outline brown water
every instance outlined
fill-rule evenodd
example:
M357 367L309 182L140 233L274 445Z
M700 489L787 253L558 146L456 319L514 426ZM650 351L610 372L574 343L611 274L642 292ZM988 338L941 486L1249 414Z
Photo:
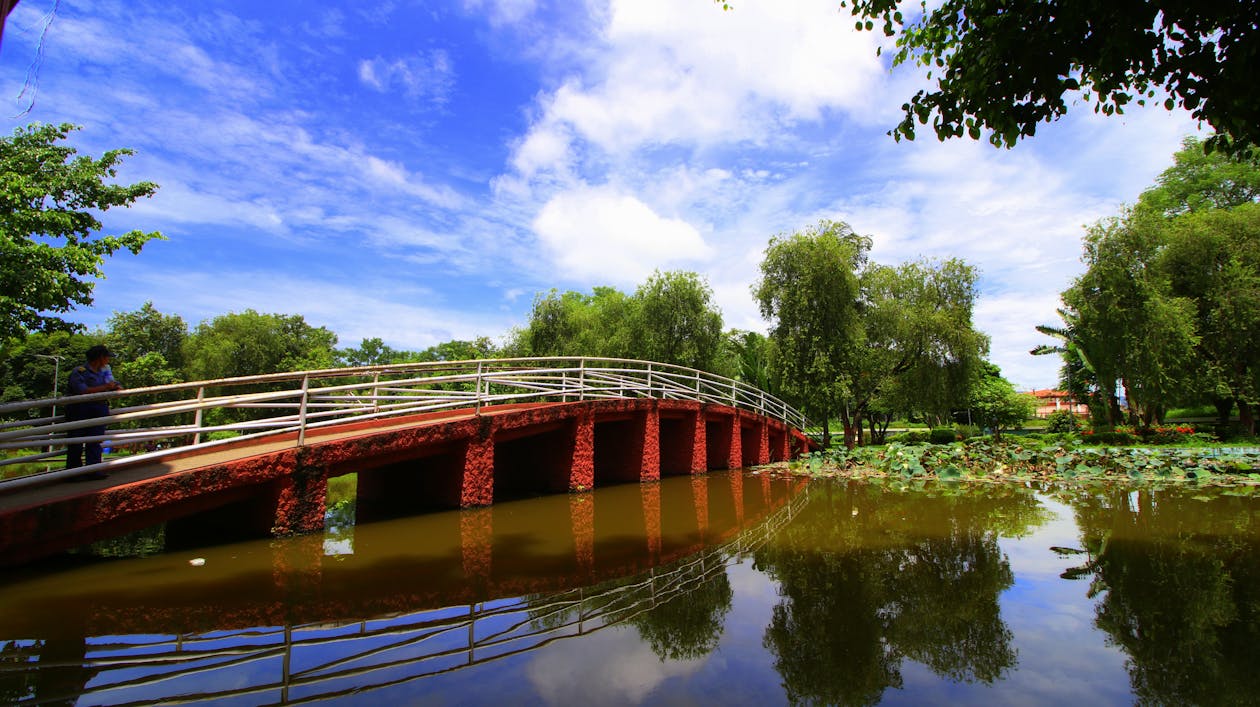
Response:
M251 705L325 700L362 705L433 703L622 704L654 703L1003 704L1255 704L1260 692L1260 497L1195 489L968 487L944 484L922 488L777 478L736 472L600 489L590 494L515 501L476 511L443 513L333 528L323 536L230 544L9 574L0 585L0 704L147 704L160 701Z

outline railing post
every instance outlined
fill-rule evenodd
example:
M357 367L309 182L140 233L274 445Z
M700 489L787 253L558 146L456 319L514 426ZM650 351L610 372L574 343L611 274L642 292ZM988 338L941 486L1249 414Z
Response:
M482 361L478 361L477 367L476 390L476 414L480 417L482 404L482 387L483 365Z
M203 416L203 409L200 405L203 403L205 390L204 386L199 386L197 395L198 406L195 413L194 422L197 431L194 435L193 446L200 444L201 440L201 431Z
M586 359L584 357L580 359L579 368L579 401L584 401L585 399L586 386L585 375L585 369Z
M372 394L373 408L373 413L379 412L379 385L380 371L374 373L373 380Z
M299 414L299 429L297 442L297 446L303 446L305 442L306 423L308 403L309 375L304 375L302 380L301 399Z
M696 398L697 402L701 400L701 373L698 369L695 374Z
M655 397L654 392L653 367L651 363L648 364L647 379L648 398L652 398ZM623 398L624 396L624 390L623 392Z

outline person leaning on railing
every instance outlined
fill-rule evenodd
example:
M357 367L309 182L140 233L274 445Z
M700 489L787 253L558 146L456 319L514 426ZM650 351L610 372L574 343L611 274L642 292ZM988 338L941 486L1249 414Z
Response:
M95 345L88 349L86 356L87 364L76 367L69 376L68 386L70 396L121 390L122 386L114 380L110 366L113 355L104 345ZM76 468L85 465L99 464L102 459L102 447L100 440L67 444L66 469ZM106 416L110 413L108 401L98 400L69 404L66 416L67 421L82 421ZM96 437L105 435L106 425L101 425L77 429L69 431L70 437ZM100 479L108 477L106 473L99 471L74 478L78 479Z

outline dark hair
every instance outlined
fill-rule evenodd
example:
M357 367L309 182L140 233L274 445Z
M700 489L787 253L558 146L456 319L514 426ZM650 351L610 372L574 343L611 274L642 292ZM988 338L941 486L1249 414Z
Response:
M102 357L109 358L113 358L114 356L108 349L106 346L97 344L89 348L86 353L86 357L88 361L92 361Z

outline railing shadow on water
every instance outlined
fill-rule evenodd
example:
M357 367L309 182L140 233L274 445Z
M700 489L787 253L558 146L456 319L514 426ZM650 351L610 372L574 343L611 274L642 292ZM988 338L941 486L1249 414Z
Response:
M47 663L33 660L38 645L23 660L21 642L14 642L17 654L0 663L0 679L12 671L65 670L90 677L91 686L78 692L40 696L17 704L59 704L84 699L111 704L182 704L255 699L293 704L364 695L378 690L432 678L538 650L566 639L588 636L628 622L725 574L729 565L749 558L808 504L807 487L752 527L740 531L731 539L674 562L628 577L573 589L345 621L212 631L173 636L103 637L83 646L82 660ZM221 682L237 684L258 672L268 675L264 681L213 691L186 691L179 686L183 680L232 675ZM320 657L331 646L334 655Z
M470 410L479 415L484 408L515 404L649 398L725 405L782 422L799 430L809 426L805 416L781 400L745 383L695 369L653 362L589 357L556 357L405 364L319 370L183 383L122 391L0 404L0 464L0 491L168 457L246 440L291 435L294 447L306 444L308 435L346 423L382 421L401 416ZM45 471L4 479L5 466L45 462L63 456L65 444L100 442L136 453L72 470ZM105 417L69 422L55 408L92 401L127 402ZM109 425L105 435L84 434L83 429Z

